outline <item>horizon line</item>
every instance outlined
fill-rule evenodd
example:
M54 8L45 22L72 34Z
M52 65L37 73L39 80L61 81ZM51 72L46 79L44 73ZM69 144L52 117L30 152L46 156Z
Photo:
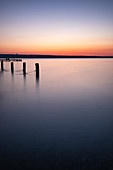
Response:
M0 54L0 59L2 55L5 56L9 56L7 55L11 56L12 55L17 57L18 56L40 56L44 57L45 56L58 57L74 57L72 58L77 57L101 57L105 58L108 57L112 58L113 56L105 55L107 56L103 55L57 55L45 54L47 55L43 54L21 54L15 53L17 54Z

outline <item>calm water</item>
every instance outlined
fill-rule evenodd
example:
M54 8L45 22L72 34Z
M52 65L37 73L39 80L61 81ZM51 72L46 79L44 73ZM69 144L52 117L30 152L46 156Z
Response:
M23 76L21 69L22 69L22 62L15 62L14 67L15 71L13 76L10 71L10 62L5 62L4 65L6 71L2 72L0 70L0 170L30 170L28 169L36 170L62 170L60 169L69 170L113 170L113 59L40 59L34 60L27 59L29 60L24 60L27 64L27 75ZM34 66L36 62L40 62L40 74L39 79L37 79L34 71L35 67Z

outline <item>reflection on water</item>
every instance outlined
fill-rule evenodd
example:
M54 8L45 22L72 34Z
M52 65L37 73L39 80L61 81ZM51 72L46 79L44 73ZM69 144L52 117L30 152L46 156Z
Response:
M36 85L39 86L39 74L37 75L36 73Z
M9 62L4 63L4 67L7 71L0 72L0 148L0 169L25 169L36 169L40 170L51 169L67 169L76 170L90 169L94 170L97 169L101 170L105 169L108 170L113 169L113 92L113 59L44 59L32 60L28 59L23 61L27 63L26 71L28 74L23 75L22 69L24 64L15 62L14 72L12 75L10 64ZM36 75L35 68L35 63L40 63L40 69L39 76Z

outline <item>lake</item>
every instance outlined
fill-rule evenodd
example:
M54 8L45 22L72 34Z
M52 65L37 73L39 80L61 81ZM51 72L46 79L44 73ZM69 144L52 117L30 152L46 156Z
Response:
M27 74L23 75L22 70L23 64L22 62L14 62L14 74L11 73L10 62L4 62L4 67L5 71L0 71L0 170L30 170L28 169L36 170L46 170L44 169L53 170L89 170L113 170L113 59L22 59L26 62ZM35 63L39 63L40 69L39 78L36 77L35 68Z

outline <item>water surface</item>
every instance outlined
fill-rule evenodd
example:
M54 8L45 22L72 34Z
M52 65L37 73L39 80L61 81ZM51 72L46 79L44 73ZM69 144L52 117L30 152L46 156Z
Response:
M14 62L14 74L11 73L10 66L10 62L5 62L4 65L5 71L0 73L0 169L3 170L15 169L23 170L34 169L43 170L47 169L58 170L63 169L68 170L79 170L88 169L93 170L100 169L113 170L113 59L26 59L25 61L27 65L27 73L25 77L22 73L22 62ZM40 63L40 73L39 78L36 78L35 69L35 63Z

